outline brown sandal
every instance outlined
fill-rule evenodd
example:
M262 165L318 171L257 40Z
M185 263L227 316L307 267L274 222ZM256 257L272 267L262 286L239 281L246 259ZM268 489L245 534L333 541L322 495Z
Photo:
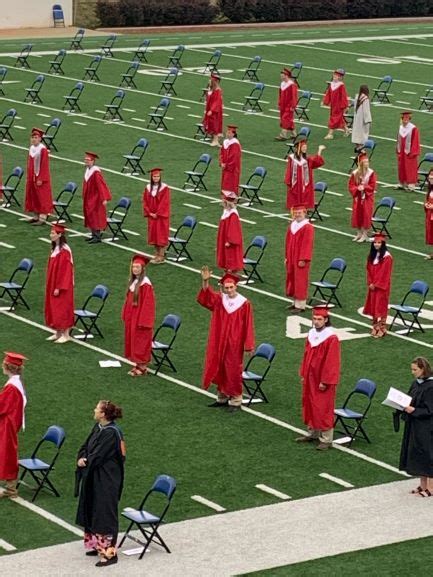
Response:
M137 366L136 366L128 372L128 375L134 377L143 376L147 374L147 368L143 369L142 369Z
M428 489L426 489L419 491L416 495L424 498L425 497L432 497L433 495Z

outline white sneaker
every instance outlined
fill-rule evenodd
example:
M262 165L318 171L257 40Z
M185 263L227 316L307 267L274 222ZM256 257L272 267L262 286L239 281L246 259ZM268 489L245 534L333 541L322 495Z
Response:
M56 341L57 339L58 338L56 333L53 334L46 338L47 341Z
M57 344L63 344L69 341L70 339L70 337L67 337L63 335L62 336L58 338L55 342Z

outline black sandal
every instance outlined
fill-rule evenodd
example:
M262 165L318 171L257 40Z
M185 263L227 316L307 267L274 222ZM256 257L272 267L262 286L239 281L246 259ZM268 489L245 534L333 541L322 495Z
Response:
M417 494L422 492L423 490L421 486L418 486L417 488L410 491L411 494Z
M418 495L424 498L425 497L431 497L433 496L431 492L427 489L424 489L424 490L419 491Z
M116 554L115 556L114 556L110 558L104 558L104 560L102 560L98 561L95 565L97 567L103 567L115 564L118 562L118 558Z

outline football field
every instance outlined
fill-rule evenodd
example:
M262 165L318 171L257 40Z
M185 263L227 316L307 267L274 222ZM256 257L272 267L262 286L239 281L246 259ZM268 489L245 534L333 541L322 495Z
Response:
M76 113L63 111L65 100L108 36L83 38L83 51L69 51L69 39L34 39L28 69L14 67L16 57L27 40L0 41L0 65L8 69L0 94L0 117L13 107L17 112L11 140L0 142L4 182L15 167L26 167L30 128L47 127L53 118L62 120L50 161L54 197L71 181L79 186L69 208L68 238L75 260L75 305L79 309L96 284L106 285L110 293L99 322L104 338L75 340L60 347L49 342L43 316L45 271L49 248L49 227L30 227L25 221L23 210L25 176L18 187L15 203L0 209L0 282L6 281L22 257L31 258L35 264L24 293L31 310L20 306L9 312L7 300L0 300L0 350L18 351L29 357L24 376L28 397L25 432L20 435L20 455L29 455L48 426L56 423L66 430L66 441L51 477L62 497L41 492L33 510L26 505L32 498L32 487L22 486L19 502L0 501L0 556L76 541L74 485L75 454L91 427L94 404L100 399L111 399L125 410L121 426L127 442L126 481L121 507L137 505L157 474L165 473L175 477L179 485L167 521L171 523L224 515L277 504L361 489L407 479L398 469L400 435L393 432L391 410L381 405L390 385L406 391L411 379L409 364L416 355L433 359L433 293L429 294L420 317L424 330L404 334L399 324L381 341L370 338L370 319L361 315L366 293L365 264L370 245L351 242L351 199L347 187L354 146L337 131L334 140L326 141L328 110L319 104L333 69L344 68L347 91L354 98L361 84L368 84L371 96L385 75L393 76L388 103L373 103L371 137L376 145L371 161L379 182L375 203L388 196L397 201L389 221L389 249L394 258L391 303L399 303L415 279L433 284L432 261L425 261L423 191L398 191L395 144L401 110L410 110L421 134L422 156L433 151L433 116L420 102L432 83L433 27L426 24L343 24L319 28L264 29L150 36L150 50L134 78L136 87L126 87L119 121L104 120L104 113L144 36L118 35L111 57L103 57L98 72L99 81L86 80ZM285 294L284 241L289 219L285 208L286 188L284 184L286 144L274 141L279 129L277 103L280 69L301 61L300 90L313 92L306 118L296 127L310 126L309 153L314 154L319 144L326 144L324 167L315 171L315 181L327 182L327 191L320 206L321 220L315 220L316 234L310 280L319 280L332 258L343 257L348 264L338 294L342 307L333 309L332 321L342 340L342 376L336 397L340 406L359 378L373 379L378 387L365 426L372 443L358 438L349 449L340 445L324 454L293 442L303 428L298 370L311 315L289 316ZM213 267L215 283L221 272L215 266L216 231L221 213L218 150L194 135L203 116L202 90L207 84L206 64L216 49L222 53L218 66L224 97L224 121L236 125L243 149L242 184L259 165L268 171L260 192L263 204L240 202L245 248L256 235L264 235L268 242L259 270L264 282L255 281L238 289L253 302L257 343L272 343L278 351L263 388L269 400L232 415L206 407L213 397L200 388L210 314L196 303L202 265ZM141 163L144 171L159 165L172 192L171 226L173 233L186 216L194 216L198 223L188 247L192 260L171 261L148 270L157 298L157 326L169 312L183 319L171 356L177 372L164 368L156 375L130 379L128 362L123 356L123 327L120 317L132 254L148 251L141 199L149 174L122 172L124 158L142 137L149 142ZM269 565L268 575L329 575L348 570L361 576L360 566L379 575L393 574L389 559L416 574L432 540L409 541L410 536L389 539L387 546L369 549L327 557L289 566L277 556ZM122 196L132 200L124 226L128 238L111 241L108 232L102 244L87 246L82 214L81 188L84 151L97 151L101 168L113 195L110 210ZM148 127L149 115L165 96L160 84L166 77L170 57L178 45L186 46L164 121L167 131ZM263 57L256 76L265 84L259 112L244 110L245 101L255 84L242 78L252 58ZM185 174L204 152L213 157L200 190L185 186ZM38 104L24 103L25 93L39 74L45 75ZM58 50L67 49L62 74L47 73ZM100 368L99 360L118 359L122 367ZM218 566L213 574L231 574ZM407 485L402 483L401 495L407 495Z

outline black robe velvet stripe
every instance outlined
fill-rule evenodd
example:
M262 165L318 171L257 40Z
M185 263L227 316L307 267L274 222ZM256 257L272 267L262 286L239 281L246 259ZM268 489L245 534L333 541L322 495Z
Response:
M420 382L416 379L412 384L408 393L412 398L411 405L415 407L415 411L411 414L403 413L401 417L405 422L404 432L402 442L399 468L414 476L422 476L433 477L433 376Z
M87 531L106 535L110 534L116 537L118 532L118 504L122 493L124 472L123 459L121 447L122 435L116 424L112 423L104 427L96 424L78 453L77 460L83 457L87 459L87 466L81 469L81 488L76 519L76 523L81 526Z

